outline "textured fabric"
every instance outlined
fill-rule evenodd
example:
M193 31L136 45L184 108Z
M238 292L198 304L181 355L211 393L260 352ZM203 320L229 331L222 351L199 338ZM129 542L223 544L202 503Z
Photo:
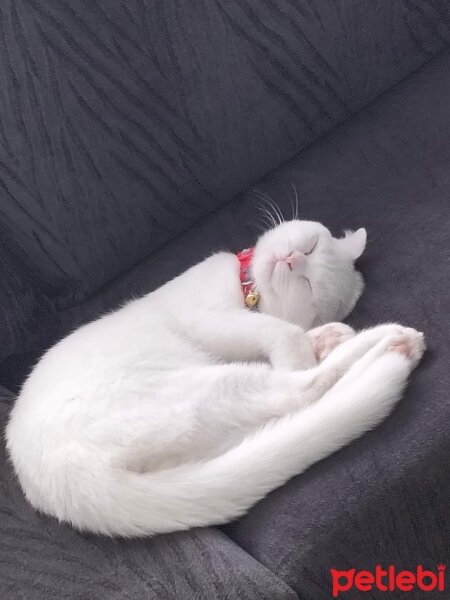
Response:
M82 535L71 529L34 512L23 497L2 446L0 452L0 569L1 597L10 600L243 600L298 600L297 596L290 588L267 569L259 564L219 531L212 529L203 529L146 540L118 540ZM10 394L0 387L0 427L2 431L9 408L7 401Z
M55 312L79 304L102 286L148 256L155 249L301 149L319 135L335 126L448 44L450 11L448 0L286 0L230 1L154 0L3 0L0 7L0 235L1 274L0 359L48 344L56 337Z

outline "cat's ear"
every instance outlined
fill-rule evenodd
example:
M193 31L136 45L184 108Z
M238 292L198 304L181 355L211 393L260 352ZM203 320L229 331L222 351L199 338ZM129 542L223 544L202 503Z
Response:
M365 248L367 239L367 234L365 228L361 228L356 231L345 231L345 237L338 240L338 242L343 251L354 261L358 259L362 254Z

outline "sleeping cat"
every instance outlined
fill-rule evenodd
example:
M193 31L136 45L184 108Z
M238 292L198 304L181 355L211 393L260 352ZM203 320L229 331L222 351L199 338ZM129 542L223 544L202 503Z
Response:
M36 366L17 399L7 429L7 446L25 495L35 508L83 530L122 536L141 536L221 523L237 518L272 490L381 422L392 411L412 370L424 352L423 334L396 324L381 325L355 335L351 328L338 322L351 311L364 285L353 263L365 249L366 235L364 228L337 240L320 223L295 220L280 224L262 235L254 248L238 255L224 252L213 255L159 289L75 331L48 351Z

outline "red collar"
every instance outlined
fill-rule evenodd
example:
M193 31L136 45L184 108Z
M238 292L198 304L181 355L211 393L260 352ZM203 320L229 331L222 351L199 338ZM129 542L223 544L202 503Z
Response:
M254 248L247 248L236 254L236 256L240 264L240 280L245 303L247 307L252 309L256 308L260 298L259 294L256 289L254 282L251 278L250 267L254 254Z

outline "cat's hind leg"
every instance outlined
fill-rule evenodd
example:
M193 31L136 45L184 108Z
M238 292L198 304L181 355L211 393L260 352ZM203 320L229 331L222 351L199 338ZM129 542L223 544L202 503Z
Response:
M316 367L305 372L305 375L312 387L319 387L325 392L339 381L355 363L359 361L375 347L382 340L390 336L402 335L405 331L414 331L397 324L384 324L368 329L362 331L341 344L337 347ZM363 369L365 364L371 363L374 360L369 356L364 363L360 363L359 369Z
M307 384L305 373L285 370L274 370L269 365L260 363L231 363L233 364L192 366L169 373L153 392L143 387L142 392L142 401L131 406L127 400L113 415L109 414L101 422L90 425L82 434L94 443L101 437L103 447L111 443L110 453L118 456L120 461L129 470L141 472L207 458L222 452L241 441L250 433L272 421L302 410L318 399L320 392Z
M335 387L339 387L344 386L357 379L364 376L368 368L380 357L387 354L391 355L396 353L402 355L407 358L410 366L410 370L416 367L422 356L425 350L425 342L423 333L410 328L404 327L396 333L389 334L383 338L371 349L357 361L353 365L343 376L338 382Z

